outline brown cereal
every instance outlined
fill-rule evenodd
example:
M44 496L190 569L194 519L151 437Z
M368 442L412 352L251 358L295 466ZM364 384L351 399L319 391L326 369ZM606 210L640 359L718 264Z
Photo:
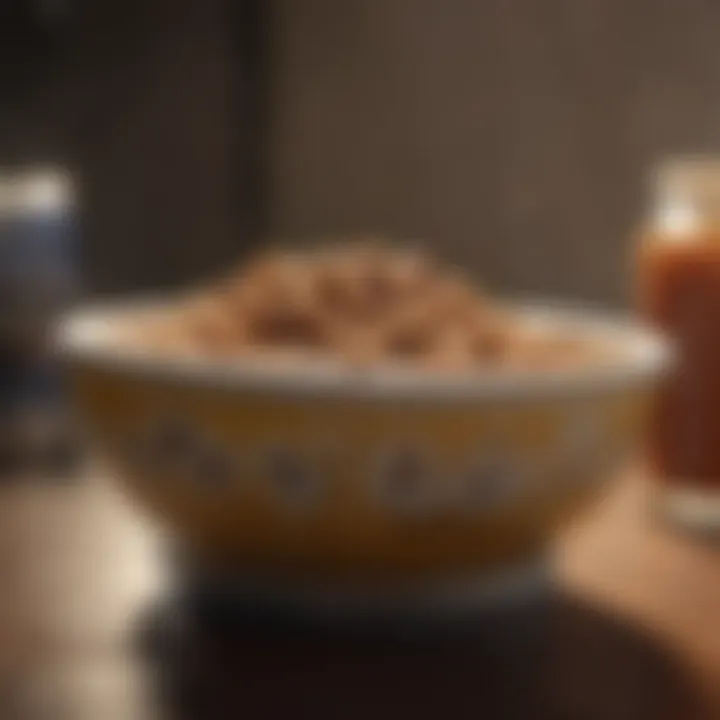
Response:
M585 345L527 331L457 272L443 270L416 251L387 248L372 240L339 248L300 253L273 251L260 256L235 273L215 290L199 293L178 306L171 315L149 324L137 334L137 342L158 351L203 353L228 356L255 348L296 349L308 348L329 352L349 363L363 365L379 363L385 359L409 361L440 371L454 372L485 365L501 365L511 367L563 367L588 357Z
M461 323L446 328L437 336L435 345L428 357L428 365L434 369L446 371L467 371L478 364L466 329Z
M433 348L438 332L438 328L433 318L425 311L424 303L415 307L411 306L405 306L389 318L383 329L383 346L388 355L403 358L419 357L428 354Z
M342 360L357 367L367 367L382 361L387 355L384 345L384 336L378 327L343 329L338 327L335 335L333 344Z
M228 311L227 305L218 297L210 296L196 300L188 305L184 313L183 319L189 339L214 354L232 354L242 342L241 328Z
M501 362L506 355L511 337L516 330L513 326L512 320L503 313L492 310L483 309L468 318L468 324L467 328L470 350L477 362L488 364Z

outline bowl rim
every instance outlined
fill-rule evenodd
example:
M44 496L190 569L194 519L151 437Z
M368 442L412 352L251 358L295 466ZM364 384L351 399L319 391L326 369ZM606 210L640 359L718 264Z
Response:
M82 305L68 312L58 322L53 339L54 349L61 359L72 366L93 367L188 385L212 386L252 393L332 399L444 401L505 401L581 395L631 388L653 382L667 370L673 359L672 347L666 338L630 316L614 313L584 304L552 301L512 301L505 304L532 322L585 334L590 338L605 338L618 346L618 357L612 360L556 370L485 368L453 375L397 363L365 368L352 367L329 358L298 358L300 366L289 371L287 365L269 370L267 353L259 352L257 356L210 360L201 356L161 357L138 348L120 349L109 341L113 321L142 310L160 310L169 306L171 300L166 296L113 300Z

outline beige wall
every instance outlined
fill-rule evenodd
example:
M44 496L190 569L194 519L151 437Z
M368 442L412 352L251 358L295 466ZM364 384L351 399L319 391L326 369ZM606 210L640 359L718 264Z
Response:
M660 152L720 147L720 4L689 0L364 0L355 3L332 0L278 0L274 41L275 74L270 152L271 230L279 234L371 230L432 239L452 257L473 267L500 289L570 294L617 302L625 296L628 234L640 211L642 185L648 163Z
M194 281L216 271L241 251L243 236L236 222L237 189L235 125L231 110L232 69L230 47L230 17L228 0L183 0L150 2L109 0L90 6L81 16L74 66L69 74L76 87L63 89L65 102L71 108L72 152L82 172L82 191L86 214L86 271L93 287L103 291L124 291L131 287L151 287ZM105 33L99 31L111 7L114 23Z
M655 156L672 150L720 149L720 3L703 0L253 0L271 14L270 47L273 61L268 90L267 128L256 133L243 127L242 70L237 56L243 27L232 0L107 0L85 5L75 36L67 40L74 59L50 102L32 105L25 114L0 112L0 160L45 157L68 127L70 155L85 171L88 215L87 273L92 285L106 291L187 281L218 269L248 248L258 214L247 194L250 169L242 158L265 151L268 183L256 178L271 233L295 235L365 230L425 238L501 290L570 294L617 302L625 294L629 231L639 216L645 171Z
M82 251L84 275L91 289L108 292L189 282L215 272L241 253L248 239L242 196L244 173L241 163L244 139L241 111L234 107L236 77L243 70L233 67L233 0L104 0L73 3L75 11L50 66L29 74L37 60L31 53L18 56L18 73L6 72L0 80L0 166L8 162L67 160L80 177L85 226ZM15 76L33 78L19 100L3 105Z

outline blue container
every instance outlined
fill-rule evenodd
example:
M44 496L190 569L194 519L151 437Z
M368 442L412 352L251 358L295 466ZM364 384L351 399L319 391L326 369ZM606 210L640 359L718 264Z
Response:
M59 171L33 170L0 175L0 309L0 342L5 346L8 342L24 349L27 342L33 347L44 339L49 325L60 310L71 301L77 287L77 228L74 195L69 177Z
M26 462L48 454L48 448L59 444L61 435L70 431L66 419L68 415L59 369L54 365L48 342L54 322L76 295L78 290L78 229L75 196L71 179L67 173L53 168L31 168L4 172L0 170L0 430L5 436L5 455L24 456Z

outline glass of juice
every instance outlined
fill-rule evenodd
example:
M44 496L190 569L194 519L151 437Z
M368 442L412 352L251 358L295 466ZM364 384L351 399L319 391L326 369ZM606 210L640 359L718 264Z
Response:
M664 516L685 527L720 537L720 157L701 156L669 159L660 164L655 173L649 216L641 234L638 270L639 303L642 314L670 338L676 353L676 364L660 391L649 431L648 458L655 482L660 508Z

